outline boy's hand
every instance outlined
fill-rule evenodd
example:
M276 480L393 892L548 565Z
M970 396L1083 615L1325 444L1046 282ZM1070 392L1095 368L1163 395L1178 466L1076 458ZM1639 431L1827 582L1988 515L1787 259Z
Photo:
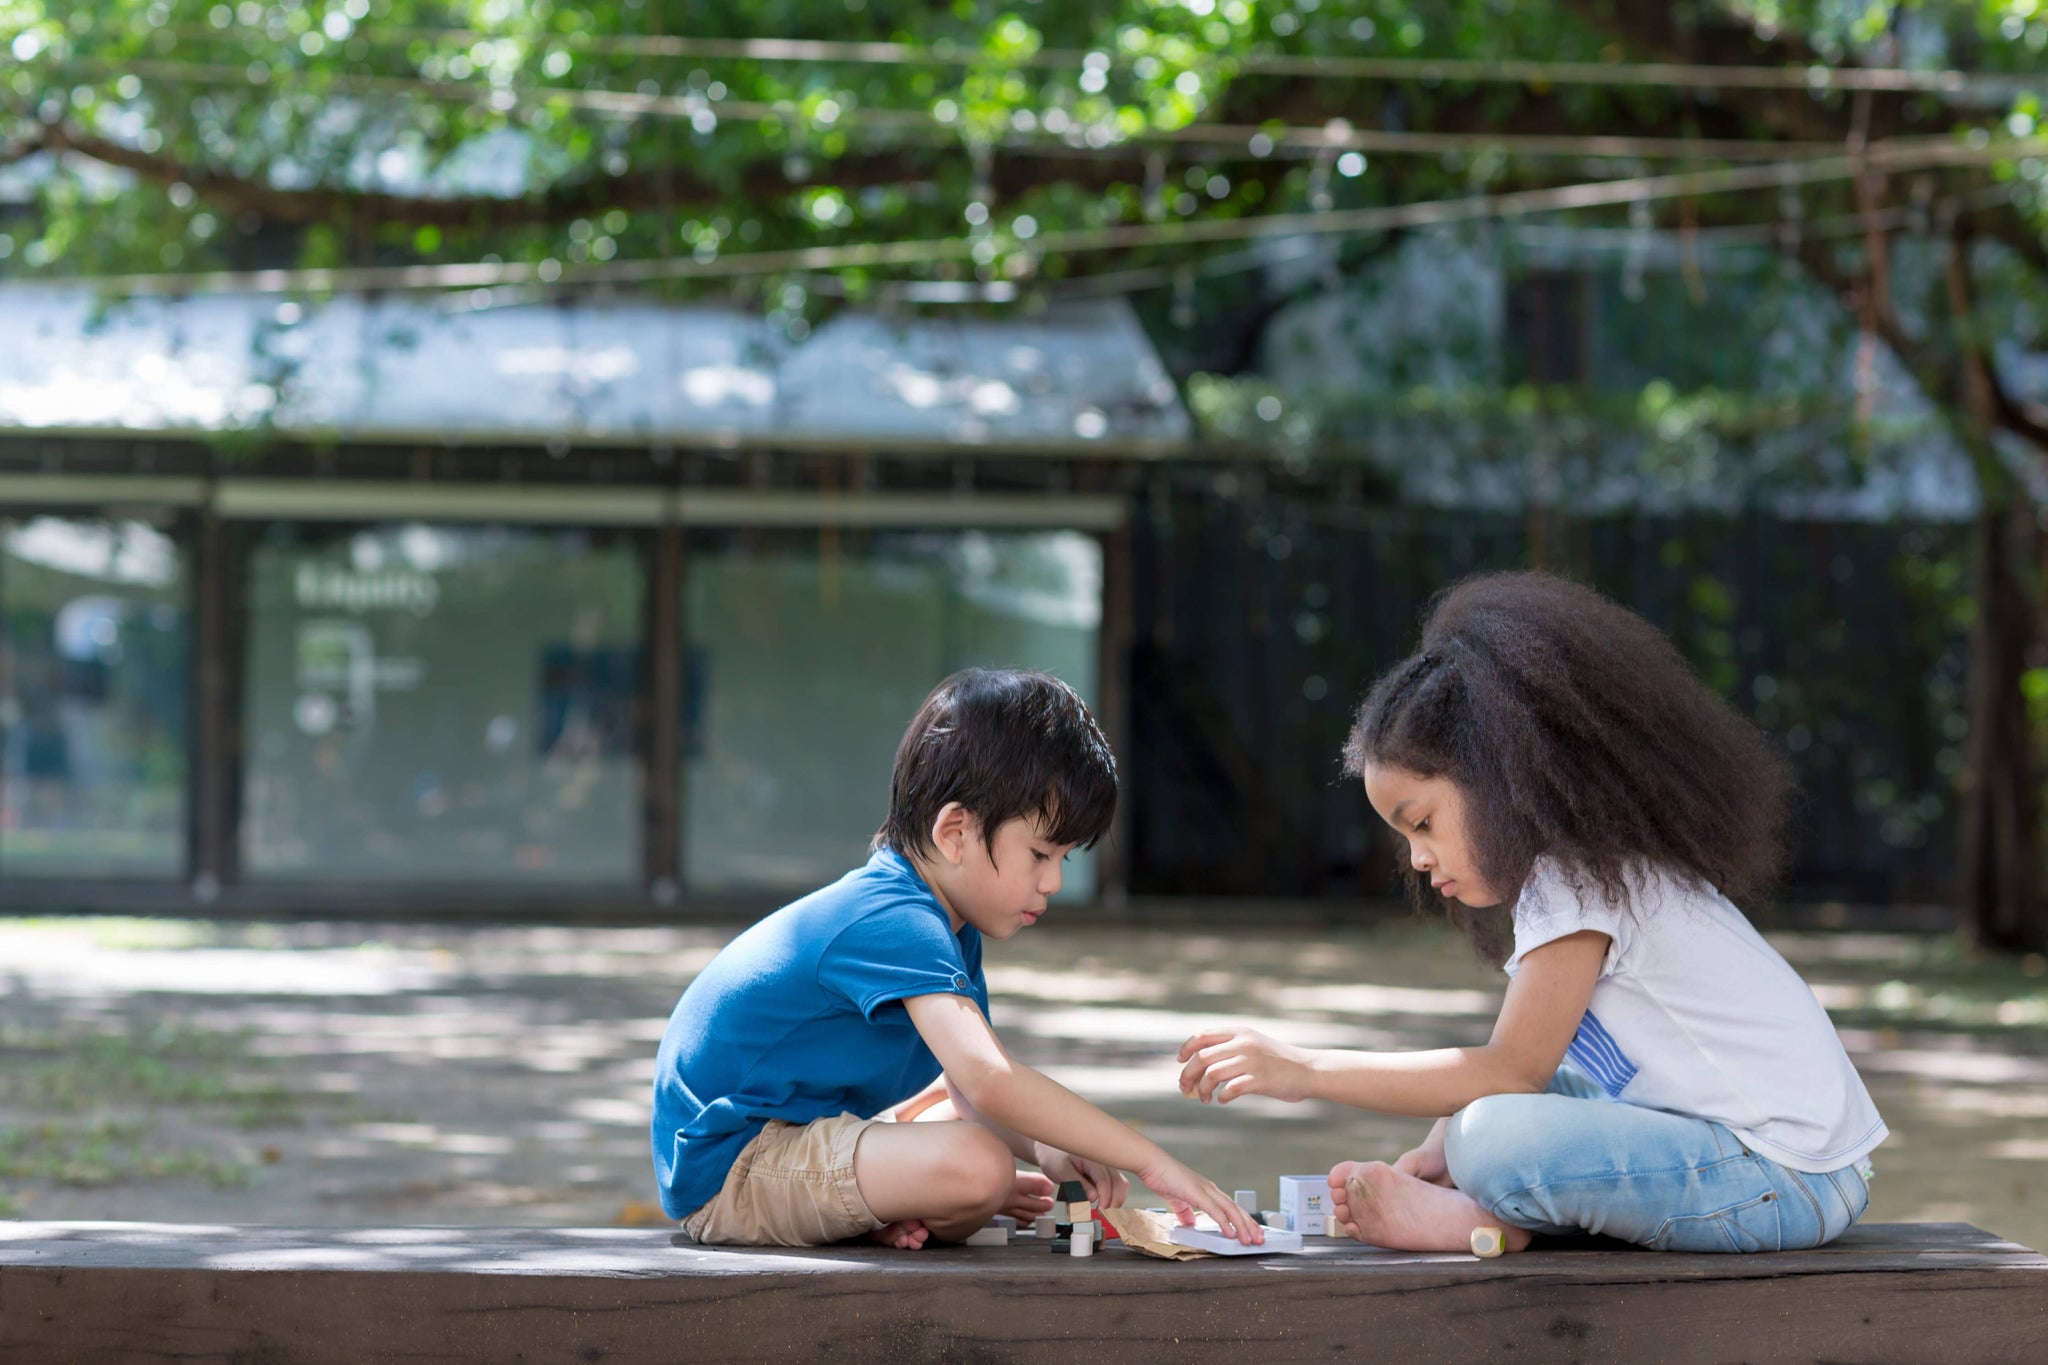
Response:
M1246 1245L1258 1245L1264 1242L1264 1229L1252 1215L1236 1204L1217 1186L1177 1160L1162 1153L1162 1163L1156 1167L1138 1172L1144 1184L1167 1201L1183 1226L1194 1225L1196 1211L1208 1213L1222 1231Z
M1017 1220L1020 1225L1028 1225L1041 1215L1051 1212L1056 1192L1054 1182L1045 1175L1021 1171L1016 1174L1011 1195L999 1212Z
M1311 1076L1308 1053L1249 1029L1231 1031L1213 1031L1196 1035L1183 1043L1177 1058L1184 1064L1179 1081L1182 1094L1222 1104L1254 1093L1292 1102L1307 1098Z
M1423 1143L1405 1152L1392 1163L1394 1169L1427 1182L1449 1188L1453 1186L1445 1155L1445 1135L1447 1120L1439 1118Z
M1090 1201L1098 1207L1121 1207L1128 1198L1128 1179L1124 1173L1094 1161L1079 1157L1038 1142L1035 1146L1035 1161L1052 1181L1079 1180L1087 1190Z

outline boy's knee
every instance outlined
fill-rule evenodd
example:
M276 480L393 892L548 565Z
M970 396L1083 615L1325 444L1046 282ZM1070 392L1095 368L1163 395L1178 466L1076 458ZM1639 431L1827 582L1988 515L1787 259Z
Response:
M1013 1187L1016 1169L1014 1156L1001 1140L979 1124L963 1122L955 1125L940 1153L933 1174L935 1181L958 1197L963 1206L1000 1206Z
M1445 1163L1457 1188L1490 1210L1503 1198L1531 1182L1526 1167L1536 1126L1530 1108L1541 1096L1506 1094L1481 1097L1451 1117L1445 1131Z

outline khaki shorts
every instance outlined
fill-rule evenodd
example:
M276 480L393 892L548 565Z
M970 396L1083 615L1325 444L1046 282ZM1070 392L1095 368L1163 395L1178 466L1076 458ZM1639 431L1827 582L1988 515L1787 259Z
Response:
M741 1151L718 1194L682 1221L682 1234L701 1244L738 1245L817 1246L863 1235L884 1226L869 1210L856 1184L853 1167L855 1149L862 1133L878 1120L844 1114L799 1125L774 1119Z

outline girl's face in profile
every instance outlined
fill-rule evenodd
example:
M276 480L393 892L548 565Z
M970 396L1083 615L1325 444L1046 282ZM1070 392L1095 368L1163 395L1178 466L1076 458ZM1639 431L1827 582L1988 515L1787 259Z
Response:
M1502 899L1479 874L1465 826L1463 795L1447 777L1425 777L1392 765L1367 764L1362 773L1367 796L1377 814L1406 840L1411 866L1428 877L1434 890L1473 909L1494 906Z

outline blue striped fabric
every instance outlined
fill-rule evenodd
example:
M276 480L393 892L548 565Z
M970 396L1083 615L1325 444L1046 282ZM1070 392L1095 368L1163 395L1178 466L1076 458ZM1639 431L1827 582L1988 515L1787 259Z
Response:
M1566 1055L1578 1070L1601 1086L1610 1097L1618 1097L1639 1070L1590 1010L1585 1013Z

